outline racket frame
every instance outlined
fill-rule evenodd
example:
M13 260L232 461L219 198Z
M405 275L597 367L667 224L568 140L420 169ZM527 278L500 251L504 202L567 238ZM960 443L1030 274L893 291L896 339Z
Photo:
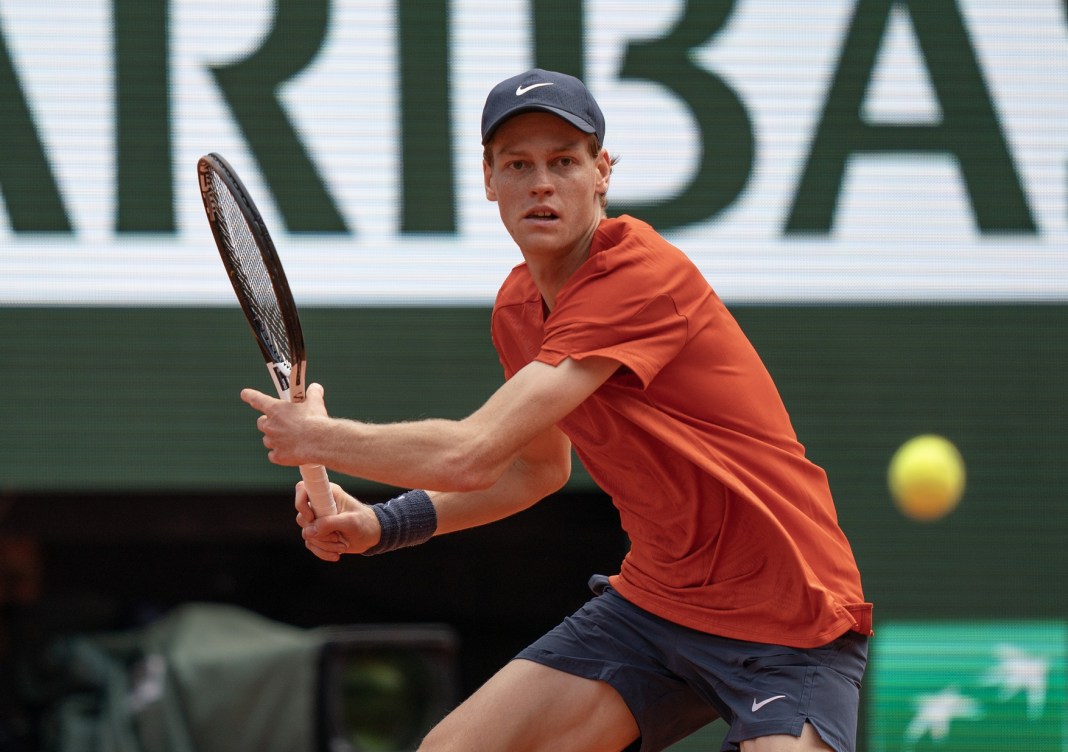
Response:
M235 170L220 154L212 152L198 159L198 181L205 210L217 248L236 296L248 322L280 399L297 403L304 401L306 394L306 358L303 334L296 305L273 240L256 206ZM270 330L249 300L241 283L242 272L225 249L232 246L223 229L227 224L212 177L213 173L219 177L234 200L264 264L274 295L291 352L289 359L275 346ZM299 469L307 487L316 516L337 513L326 470L322 465L302 465Z

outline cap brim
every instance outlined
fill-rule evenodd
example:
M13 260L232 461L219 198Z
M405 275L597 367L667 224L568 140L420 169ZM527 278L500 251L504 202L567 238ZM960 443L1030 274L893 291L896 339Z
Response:
M567 111L547 105L540 104L524 104L507 111L496 119L486 130L482 143L484 144L490 140L495 132L506 120L523 113L540 111L549 113L558 116L581 131L590 134L596 133L595 126L581 118Z

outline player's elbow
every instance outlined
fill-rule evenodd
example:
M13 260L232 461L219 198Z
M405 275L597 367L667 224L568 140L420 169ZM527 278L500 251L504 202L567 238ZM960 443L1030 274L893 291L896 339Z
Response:
M571 467L570 454L550 461L544 458L533 461L521 456L507 458L498 464L486 462L472 463L456 475L458 486L455 490L464 491L479 491L494 487L506 474L514 476L509 487L522 489L518 495L523 499L520 508L526 507L558 491L565 486L570 477ZM510 485L516 480L520 481L518 486Z
M526 458L522 455L507 455L501 452L498 447L479 445L468 447L455 453L448 463L448 472L451 490L468 492L485 490L494 486L507 474L518 470L522 475L527 492L535 500L558 490L566 483L570 476L570 452L550 459L542 457L535 461Z
M494 485L504 473L507 463L506 459L497 456L492 452L477 445L458 445L445 462L443 473L447 478L448 491L468 492L484 490Z
M471 492L484 490L493 486L501 475L485 467L471 466L466 468L460 467L454 468L450 474L453 480L451 484L452 490L460 492Z
M571 455L568 446L562 445L559 451L553 454L537 456L533 458L522 455L515 458L514 466L523 476L531 497L535 501L558 491L567 483L571 474Z
M539 474L544 487L544 496L553 493L563 488L570 478L571 472L571 458L569 452L553 462L545 463L541 466Z
M495 486L505 475L518 471L524 476L523 483L529 493L539 498L559 490L568 481L571 471L571 458L570 443L565 440L555 441L539 440L531 444L516 447L492 432L475 427L454 444L443 468L449 478L451 491L480 491Z

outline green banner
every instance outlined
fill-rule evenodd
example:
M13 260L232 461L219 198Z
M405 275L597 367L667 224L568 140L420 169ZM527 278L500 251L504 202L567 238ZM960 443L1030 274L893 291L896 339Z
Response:
M1007 749L1058 752L1068 749L1066 722L1066 643L1068 624L1042 621L980 622L953 621L882 624L877 629L869 672L870 752L981 752Z

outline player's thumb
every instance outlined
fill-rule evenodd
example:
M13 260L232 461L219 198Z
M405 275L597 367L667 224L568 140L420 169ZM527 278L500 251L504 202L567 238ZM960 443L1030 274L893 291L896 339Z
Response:
M306 401L311 402L325 410L325 389L320 383L313 383L308 386L306 393Z

